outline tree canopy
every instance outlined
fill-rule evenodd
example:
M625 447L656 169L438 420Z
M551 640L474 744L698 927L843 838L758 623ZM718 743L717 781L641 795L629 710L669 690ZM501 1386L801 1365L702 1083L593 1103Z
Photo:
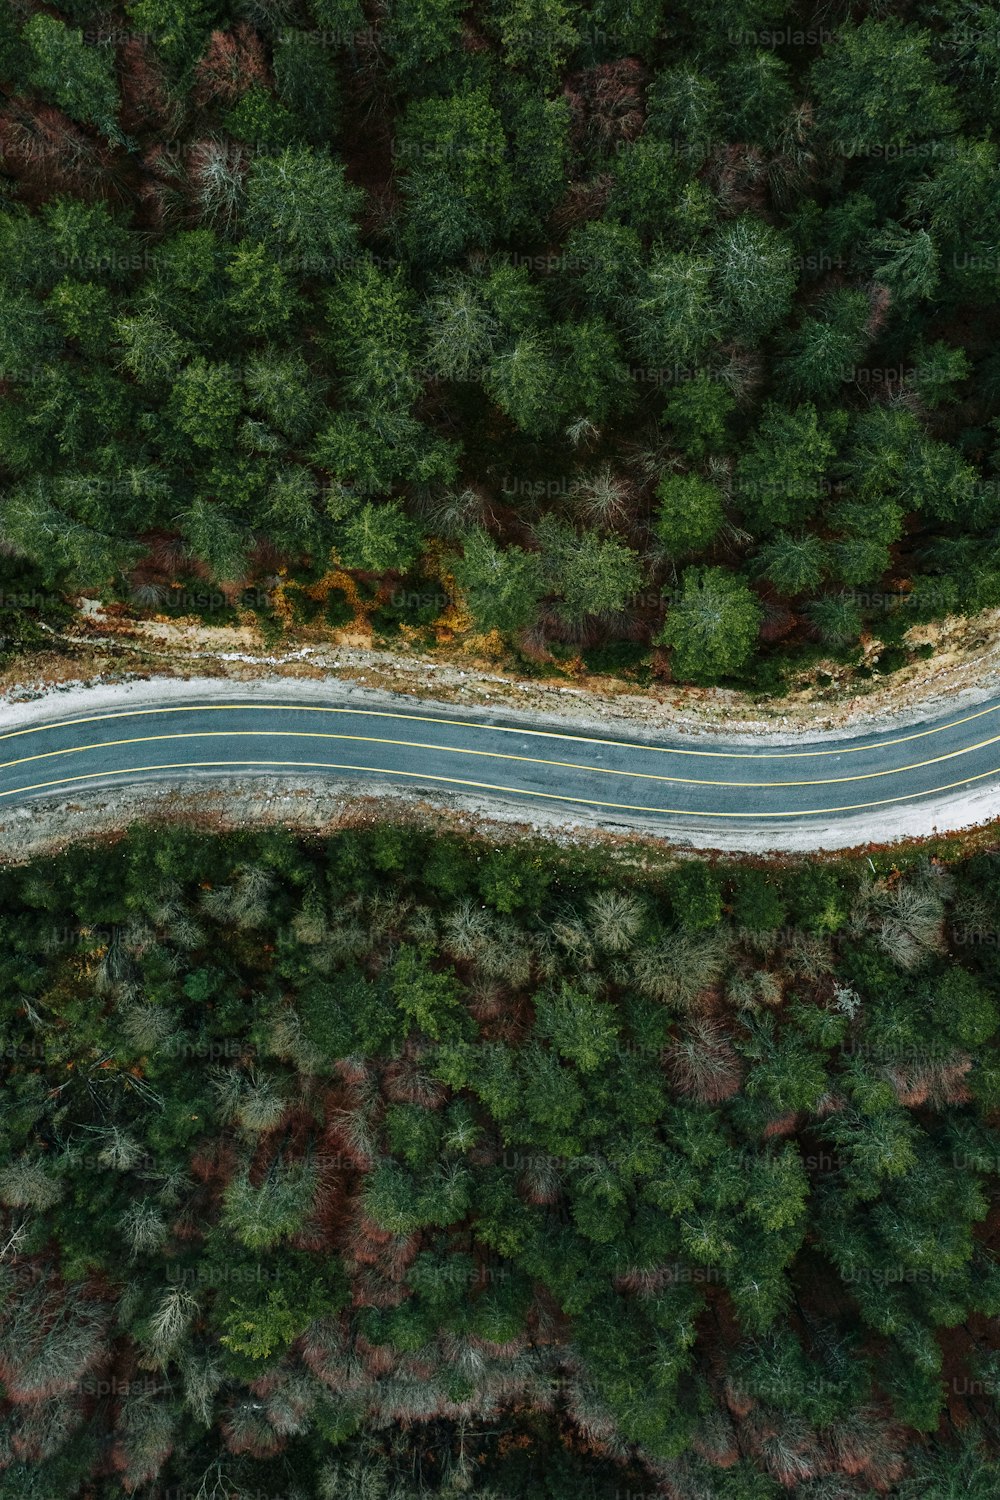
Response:
M80 0L3 9L0 38L0 540L26 564L122 603L166 597L194 576L266 594L276 573L307 593L338 567L369 591L416 570L439 579L444 609L425 640L497 631L511 664L557 665L589 651L645 680L667 667L656 646L681 566L751 577L768 602L768 629L726 658L743 684L764 690L821 665L863 671L861 636L913 655L894 601L907 596L909 624L984 606L998 593L999 389L993 324L1000 224L991 7L980 25L963 6L800 17L770 0L686 2L667 25L653 0L490 0L479 10L455 0L396 0L373 13L353 0L298 0L240 8L224 0L120 0L98 16ZM130 475L156 473L158 483L138 500ZM501 579L495 607L482 581Z
M988 1241L998 1181L1000 967L992 941L1000 892L994 856L816 862L757 868L681 858L641 869L630 855L433 834L415 822L373 824L303 841L282 830L211 837L175 823L0 871L4 1107L0 1123L2 1500L108 1492L254 1494L417 1496L652 1493L666 1485L731 1496L993 1496L1000 1434L994 1396L1000 1281Z

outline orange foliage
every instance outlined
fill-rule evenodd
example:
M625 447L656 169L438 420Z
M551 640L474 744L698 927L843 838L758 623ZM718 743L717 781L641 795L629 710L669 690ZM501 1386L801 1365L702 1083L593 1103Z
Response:
M231 105L255 85L268 86L269 76L264 45L256 31L245 22L238 22L230 32L212 31L207 51L196 68L196 82L193 94L195 102L202 105L212 102Z

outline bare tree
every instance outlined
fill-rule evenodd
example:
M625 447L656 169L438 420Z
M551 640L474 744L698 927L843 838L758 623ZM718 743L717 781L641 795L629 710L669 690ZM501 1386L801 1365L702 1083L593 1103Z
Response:
M668 1074L680 1092L691 1095L703 1103L718 1103L736 1093L739 1088L741 1072L740 1063L727 1034L719 1023L706 1018L694 1018L680 1030L667 1050L665 1061Z
M63 1196L63 1184L51 1176L39 1161L34 1161L27 1157L20 1157L0 1170L0 1202L11 1207L44 1210L54 1205Z
M616 954L626 953L630 949L642 928L646 915L644 903L638 898L628 893L608 889L600 891L589 898L588 907L595 942L606 952Z
M119 1218L118 1225L130 1247L133 1257L161 1249L166 1242L168 1232L166 1223L158 1206L147 1197L132 1203Z
M149 1346L155 1362L161 1366L171 1357L188 1331L198 1312L198 1301L188 1288L182 1285L171 1285L163 1294L149 1320Z
M896 883L870 876L859 885L851 913L851 930L856 933L871 931L877 944L898 967L909 970L919 967L934 953L942 951L944 944L945 902L948 891L946 883L926 874Z
M688 1008L700 992L717 982L723 975L728 959L729 942L728 935L718 929L707 935L697 936L679 932L670 933L657 945L639 949L631 958L636 983L642 992L650 998L681 1009Z

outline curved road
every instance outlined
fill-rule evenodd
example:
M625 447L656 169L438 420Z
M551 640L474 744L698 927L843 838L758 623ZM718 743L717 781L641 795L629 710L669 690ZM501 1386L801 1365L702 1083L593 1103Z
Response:
M926 723L802 744L673 738L660 742L632 740L612 729L602 736L531 719L408 701L406 707L375 708L356 700L364 696L333 680L318 703L284 684L278 701L262 701L229 683L200 684L201 692L185 701L178 684L170 683L170 699L157 704L155 684L146 684L143 706L104 693L100 711L56 717L49 699L45 718L10 729L0 722L0 810L44 796L145 779L180 779L224 773L335 775L339 781L391 783L423 792L464 794L466 799L500 799L530 815L541 807L566 822L586 820L645 827L669 836L700 828L700 842L724 847L740 824L762 850L788 843L777 831L789 824L801 831L809 825L849 823L856 834L860 818L878 819L882 828L923 805L929 833L936 809L964 791L991 794L1000 787L1000 699L953 712Z

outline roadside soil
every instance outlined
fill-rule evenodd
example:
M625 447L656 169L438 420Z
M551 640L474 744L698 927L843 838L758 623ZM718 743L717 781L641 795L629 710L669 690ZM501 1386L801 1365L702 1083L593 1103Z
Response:
M931 644L935 655L880 678L846 684L846 671L826 663L827 682L815 668L783 698L764 698L728 689L701 689L661 684L643 688L619 679L587 673L580 662L543 677L518 676L506 668L498 644L482 637L422 650L404 628L390 648L363 630L289 626L278 643L268 643L253 618L233 626L208 626L196 620L138 619L86 600L74 628L54 638L51 651L18 660L0 671L0 706L83 685L152 677L222 678L245 683L276 678L320 682L332 677L393 694L553 716L603 728L615 723L631 733L671 731L807 736L868 730L891 717L903 722L933 715L944 706L977 701L1000 687L1000 610L913 628L906 637L909 645ZM878 643L873 643L869 661L877 674Z

